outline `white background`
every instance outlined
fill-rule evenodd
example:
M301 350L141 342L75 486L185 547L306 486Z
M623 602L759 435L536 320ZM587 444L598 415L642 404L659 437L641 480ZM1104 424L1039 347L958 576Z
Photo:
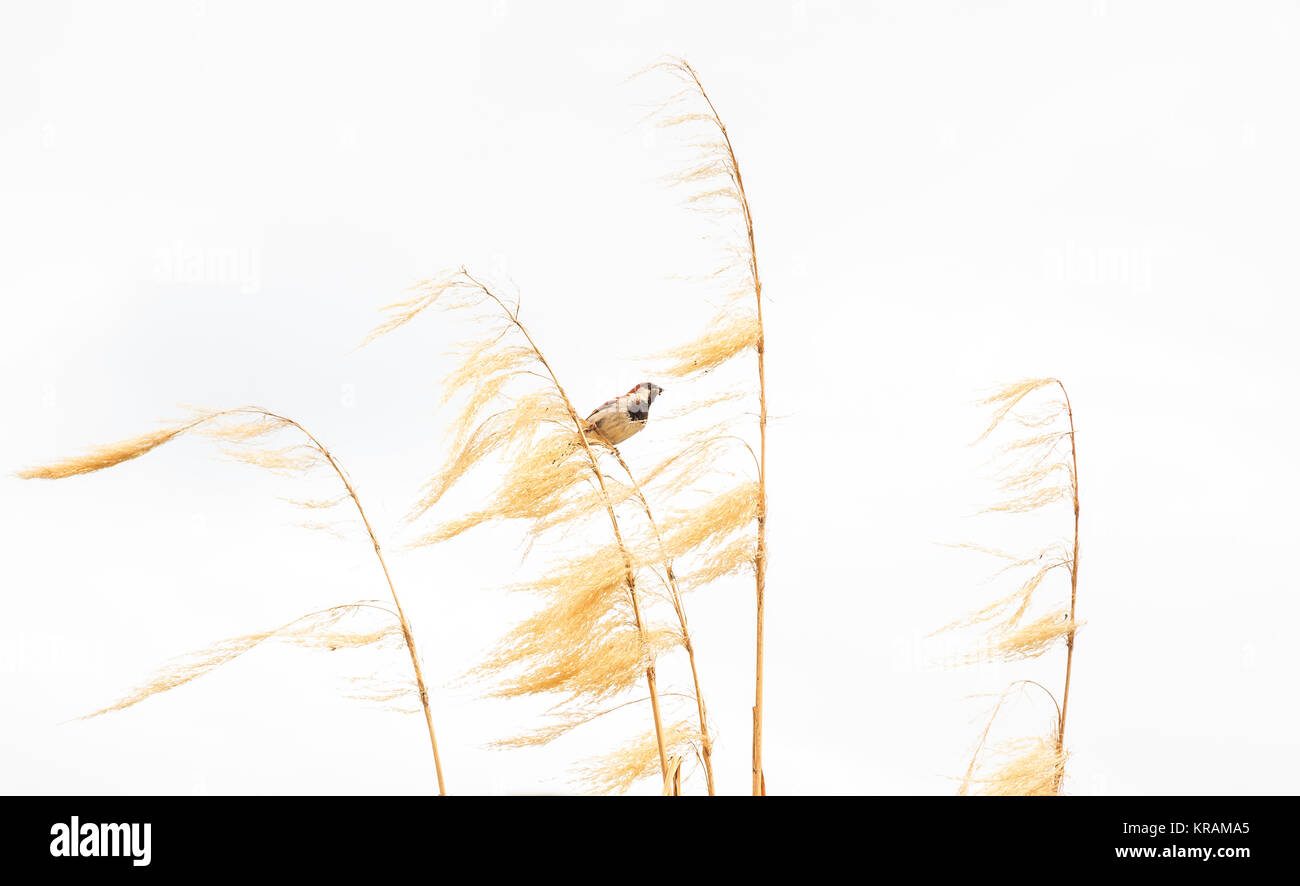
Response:
M1072 793L1297 793L1295 509L1298 502L1295 325L1300 10L1290 3L606 3L547 5L500 1L488 4L45 4L6 8L0 28L0 370L7 399L0 442L0 789L7 793L424 793L435 789L421 718L374 710L339 694L348 662L302 650L262 649L193 684L104 719L66 722L115 699L171 656L328 605L387 593L365 542L308 533L276 495L302 494L292 484L216 458L209 443L185 439L109 472L52 483L15 480L12 470L151 429L185 402L220 408L253 402L294 416L330 445L356 479L391 558L423 651L450 791L460 793L567 792L570 766L611 746L598 728L537 751L490 751L484 744L537 724L542 703L487 701L457 680L528 605L500 589L523 576L509 531L488 530L442 550L397 553L414 531L400 521L438 461L444 416L434 409L447 346L467 331L439 314L363 351L350 350L410 283L462 262L514 280L536 334L580 405L592 406L643 379L646 354L695 335L703 316L698 286L675 278L708 269L708 224L660 180L681 157L677 137L640 119L671 83L627 76L671 52L695 64L730 128L750 193L767 295L771 504L766 767L771 793L940 794L954 790L993 693L1021 677L1060 687L1064 652L1007 667L948 668L959 646L925 636L989 598L988 561L942 542L998 542L1004 523L971 515L993 498L974 398L1006 380L1051 374L1065 380L1075 404L1083 510L1078 643L1068 737ZM748 792L753 584L738 578L687 600L719 740L715 760L723 792ZM671 447L671 422L655 423L623 448L634 466ZM1039 516L1047 540L1070 532L1065 508ZM1025 696L1018 717L1043 725L1044 701Z

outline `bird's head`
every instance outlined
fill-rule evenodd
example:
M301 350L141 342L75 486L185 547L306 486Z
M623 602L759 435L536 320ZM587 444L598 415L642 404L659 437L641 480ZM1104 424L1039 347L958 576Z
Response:
M650 382L641 382L628 393L632 395L641 394L646 396L647 402L652 404L657 397L662 393L663 389L659 386Z

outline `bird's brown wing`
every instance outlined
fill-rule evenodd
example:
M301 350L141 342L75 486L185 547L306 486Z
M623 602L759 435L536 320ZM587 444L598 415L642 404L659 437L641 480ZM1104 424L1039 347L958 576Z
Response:
M616 408L618 403L618 398L614 398L603 403L589 414L587 418L589 422L600 412L611 409Z

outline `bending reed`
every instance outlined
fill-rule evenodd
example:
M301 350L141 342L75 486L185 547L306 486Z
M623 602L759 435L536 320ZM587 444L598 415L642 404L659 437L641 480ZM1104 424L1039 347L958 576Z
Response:
M463 268L417 285L415 298L388 307L389 317L365 341L397 329L431 306L472 311L488 335L462 349L460 363L446 381L444 402L462 394L465 401L451 424L449 455L408 516L420 520L469 472L492 458L505 462L498 483L484 506L437 524L419 537L415 546L443 543L490 521L523 520L530 548L543 540L583 538L594 514L604 517L610 537L552 563L541 576L514 586L543 600L542 609L513 628L471 675L492 684L492 694L502 697L557 693L563 698L544 727L498 743L512 747L548 743L582 724L626 706L602 707L644 678L654 726L652 743L639 741L580 770L579 777L594 790L624 790L657 765L662 780L668 778L670 757L699 747L712 791L711 746L697 676L694 695L700 729L664 724L657 666L660 655L680 645L693 655L666 542L655 557L642 538L630 536L617 509L628 500L638 499L654 535L660 535L648 502L618 450L588 436L589 429L521 317L519 301L510 301ZM661 565L666 571L664 582L680 620L677 628L658 625L647 605L653 598L643 580ZM629 480L626 485L605 473L600 454L608 450L618 459Z
M330 451L296 420L252 406L222 411L198 411L195 416L164 429L91 449L87 453L19 471L18 476L27 479L59 479L106 469L141 456L186 433L197 432L226 444L225 453L234 459L282 474L303 474L315 467L328 467L345 488L345 494L333 499L294 502L313 511L328 510L349 499L353 502L379 562L392 598L392 608L370 601L360 601L312 613L270 630L228 639L174 661L122 699L86 717L117 711L189 682L272 639L310 647L334 649L370 645L389 639L399 631L410 657L416 691L425 716L440 794L447 793L427 692L414 637L403 610L378 541L349 476ZM360 633L331 630L342 618L364 609L386 612L395 622L386 628ZM272 448L261 445L268 437L289 429L307 440L294 445ZM382 690L361 695L382 702L391 702L399 693Z
M715 273L726 295L726 302L705 331L693 341L660 355L666 360L665 375L696 378L751 350L756 354L759 452L756 457L757 477L755 500L756 538L751 548L736 548L752 558L756 597L755 646L755 700L753 708L751 770L753 796L764 795L763 750L764 632L767 553L767 525L766 446L767 410L762 282L759 274L752 212L731 137L696 71L682 58L668 58L648 70L663 71L677 80L681 88L660 107L660 126L687 127L699 135L697 161L671 178L674 184L688 189L687 202L691 207L740 222L741 230L728 246L729 262Z
M976 747L959 792L997 794L1061 794L1064 784L1067 754L1064 742L1076 634L1081 624L1076 620L1079 543L1079 493L1074 421L1068 393L1059 379L1041 378L1008 384L981 402L992 410L989 424L976 442L983 442L1008 425L1017 429L998 451L1003 498L984 510L995 513L1031 514L1061 502L1069 502L1073 513L1073 532L1070 540L1053 542L1024 557L974 545L962 545L997 557L1005 562L994 576L1021 575L1012 591L940 630L977 627L984 632L980 646L968 656L969 660L1017 660L1039 657L1063 642L1066 647L1064 683L1060 700L1046 687L1034 681L1019 681L1002 694ZM988 749L987 737L1011 690L1019 686L1036 686L1050 698L1056 710L1050 735L1012 741ZM1065 569L1070 579L1069 605L1040 602L1047 578ZM1060 395L1043 398L1053 390Z

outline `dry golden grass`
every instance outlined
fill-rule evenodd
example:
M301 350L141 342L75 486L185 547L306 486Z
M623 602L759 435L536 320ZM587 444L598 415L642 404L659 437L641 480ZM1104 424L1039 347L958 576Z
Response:
M758 452L755 457L757 472L753 510L755 537L751 548L732 542L728 552L752 551L755 582L755 700L753 711L751 786L753 796L764 794L762 747L767 530L766 453L767 409L763 315L763 296L750 203L730 134L696 71L682 58L667 58L647 70L661 72L675 80L679 88L656 110L660 125L685 131L697 155L695 161L670 178L672 183L685 191L688 206L715 217L730 234L723 243L724 263L709 276L721 296L721 305L707 329L693 341L660 354L664 373L679 378L699 377L752 350L756 357L758 412ZM699 573L699 579L716 578L739 569L725 558ZM714 430L715 437L721 438L721 428Z
M957 792L960 797L973 794L999 796L1030 795L1058 795L1064 778L1065 753L1056 738L1060 710L1050 690L1035 681L1021 680L1013 683L1002 692L990 713ZM1052 723L1052 735L1045 738L1041 736L1004 740L990 746L989 736L999 716L1015 692L1035 690L1043 692L1054 705L1057 716Z
M423 521L454 486L478 469L495 477L495 486L480 508L442 519L421 533L414 547L444 543L491 521L520 524L528 546L567 551L549 562L540 575L513 588L538 600L538 611L508 631L469 676L487 686L489 694L506 697L544 695L558 698L547 725L498 743L512 748L550 742L597 716L600 708L645 681L653 722L653 746L663 776L674 738L663 731L657 668L658 659L683 646L693 658L672 566L649 503L619 451L593 436L520 316L520 306L463 269L420 284L417 297L390 308L392 315L367 338L369 342L410 322L429 307L468 311L486 333L460 350L458 362L446 381L447 400L462 399L448 432L449 455L427 484L409 518ZM670 627L660 623L645 583L661 576L680 623ZM578 770L586 784L624 789L632 782L598 765ZM705 748L711 747L697 674L693 693L681 693L696 703L700 721L691 741ZM635 500L645 514L646 526L629 528L620 507ZM610 475L603 461L610 456L617 461L624 479Z
M707 330L694 340L684 345L663 352L664 365L661 371L664 375L675 377L688 377L694 374L708 372L737 356L756 348L762 333L755 315L746 311L720 315L713 320Z
M1068 395L1062 383L1051 378L1025 380L1005 386L981 402L993 413L977 443L1004 431L1012 436L998 449L999 487L1004 497L985 511L1009 514L1032 514L1061 502L1069 502L1073 515L1073 534L1071 540L1054 542L1024 558L975 545L962 546L996 556L1005 561L994 577L1020 575L1013 590L940 630L979 628L985 633L967 660L1021 660L1040 656L1063 644L1066 648L1064 687L1059 703L1053 692L1035 682L1051 699L1057 711L1051 738L1034 738L1001 746L990 761L983 752L988 734L988 726L971 760L961 793L968 793L975 784L981 793L1056 794L1063 788L1066 753L1064 739L1075 641L1080 625L1076 617L1079 540L1079 501L1074 421ZM1048 579L1055 574L1069 575L1068 606L1059 600L1041 605ZM990 728L1006 697L1005 692L989 721Z
M1016 627L992 632L986 645L973 656L973 660L1004 660L1008 661L1038 657L1059 641L1063 641L1076 633L1080 626L1070 620L1068 612L1062 609L1049 612L1027 623L1019 624Z
M665 796L680 796L682 791L682 765L683 757L675 755L669 759L669 770L665 777L664 784L661 794Z
M518 300L509 301L461 268L413 286L409 297L386 308L386 318L363 340L363 345L403 327L431 307L469 311L483 334L464 345L443 387L444 405L458 402L448 438L448 456L425 484L408 517L424 525L413 547L445 543L488 523L519 523L528 545L553 550L569 540L571 554L553 559L539 576L514 588L539 600L538 612L503 636L498 647L472 672L503 696L546 694L561 698L550 725L527 734L524 744L557 737L594 716L645 678L654 726L653 748L666 784L681 786L681 767L668 772L669 760L690 751L702 760L709 793L714 793L709 723L677 572L679 562L687 567L691 589L750 567L756 576L758 631L754 749L755 786L761 783L762 628L766 545L766 401L763 372L762 299L748 201L730 140L692 68L678 59L661 66L689 87L668 105L702 104L706 111L668 114L663 125L701 123L714 134L701 145L702 160L674 180L690 188L688 203L705 212L740 213L746 227L730 266L715 276L740 275L728 285L728 304L694 341L664 352L664 375L698 378L752 349L758 358L759 452L720 420L639 478L617 448L593 436L520 317ZM200 412L185 422L23 474L53 478L98 470L135 458L191 430L218 439L228 457L277 473L296 476L325 466L336 471L348 494L294 501L315 516L303 525L339 534L345 525L329 518L347 497L353 500L387 576L383 555L347 476L329 452L296 423L260 409ZM349 645L344 637L282 628L224 641L162 672L137 700L183 683L264 642L317 636L336 645ZM664 728L656 664L680 646L688 655L692 691L666 694L695 703L694 729ZM449 491L476 471L491 471L499 479L488 498L465 512L445 514L439 506ZM593 783L622 789L647 772L641 752L609 756L607 763L584 771ZM739 442L753 455L758 479L705 484L720 451ZM437 760L436 744L413 641L394 592L394 607L411 657ZM738 400L735 391L708 391L694 404L697 411ZM267 438L286 427L300 430L307 440L269 446ZM672 516L662 527L654 514L661 507Z
M224 639L205 648L184 655L163 666L146 681L110 705L78 718L87 719L126 709L151 697L179 687L200 677L269 641L278 641L306 648L331 651L359 648L401 641L401 632L395 618L390 624L372 630L346 630L339 627L340 621L368 608L385 612L391 617L392 611L377 603L367 601L342 605L306 615L270 630ZM370 701L388 702L392 699L365 695L360 697Z
M96 447L81 455L21 470L15 475L24 479L60 479L105 469L139 457L168 442L191 429L200 419L157 431L140 435L120 442Z
M1015 590L939 630L944 631L985 624L991 632L1004 634L1018 629L1031 604L1035 593L1044 580L1057 569L1070 567L1070 552L1056 544L1043 549L1034 557L1021 558L974 545L956 545L963 548L985 552L1010 561L994 574L994 579L1011 572L1022 576Z
M686 574L683 582L690 589L696 589L726 576L754 568L756 556L756 545L752 538L745 537L735 539L724 545L718 547L701 559L698 567Z
M1057 796L1064 777L1067 755L1058 745L1055 736L1022 739L1008 742L991 749L982 764L981 774L965 780L959 793L993 796Z
M558 700L546 725L497 742L512 748L548 743L597 718L649 703L653 730L639 730L626 747L584 766L578 773L589 789L620 792L658 771L665 794L681 794L692 755L700 762L710 795L714 793L713 741L682 593L749 570L755 578L755 673L751 770L753 794L766 794L762 750L767 532L765 348L762 291L749 200L730 136L695 70L683 59L669 59L653 68L676 79L682 88L661 107L659 123L693 134L698 160L672 178L691 208L714 216L735 235L722 247L727 261L709 276L722 304L699 335L658 355L663 374L704 388L677 410L696 417L756 397L758 416L721 417L687 435L667 458L635 473L620 450L592 433L520 316L520 304L461 268L420 283L365 337L362 346L396 331L432 308L468 312L481 333L463 346L443 386L443 405L456 404L441 465L427 480L407 517L421 526L412 547L445 544L490 523L520 526L529 552L543 549L551 555L539 573L511 588L538 601L535 613L512 627L470 675L500 697L543 695ZM321 611L265 632L231 638L172 663L106 713L184 684L268 641L334 649L391 643L399 636L408 649L442 789L442 770L416 647L373 531L347 474L326 448L294 421L253 407L221 412L199 412L183 423L23 473L30 478L68 477L122 463L192 430L215 438L230 458L288 476L329 468L347 490L334 498L289 499L316 517L328 518L349 498L372 543L392 593L394 625L348 631L338 620L363 603ZM752 355L757 363L757 390L708 389L714 370ZM491 493L469 510L446 513L447 494L472 475L486 473L496 479ZM366 678L356 681L357 694L387 704L409 697L410 687ZM660 691L660 662L681 663L680 647L690 668L690 689ZM753 459L753 474L718 467L740 447ZM302 525L337 533L346 527L337 520L313 519ZM304 436L285 445L268 445L280 430ZM685 701L690 716L660 709ZM643 680L649 695L629 699Z
M298 645L332 650L377 645L400 636L408 651L420 707L424 711L440 793L446 791L428 698L414 638L403 611L377 539L346 471L320 441L294 420L258 407L245 407L228 410L195 410L193 415L162 430L94 448L81 455L19 471L18 476L29 479L59 479L102 470L139 457L190 431L220 442L226 457L280 474L302 476L315 469L328 470L342 485L346 492L332 499L308 499L295 502L310 511L328 511L351 499L381 567L392 598L392 607L367 601L332 607L300 618L270 630L229 638L171 663L119 701L88 716L95 716L129 707L155 695L182 686L266 642L276 640ZM364 609L385 612L391 621L381 628L358 631L334 630L340 619ZM353 693L379 703L390 703L400 696L387 689L370 694ZM267 439L282 432L293 433L296 443L275 447L266 446ZM337 531L336 525L310 521L303 525Z
M756 519L759 497L758 483L747 481L710 498L702 504L676 515L671 522L672 527L664 542L670 558L681 558L691 554L715 549L715 542L752 525Z
M638 739L630 742L623 747L600 757L579 769L580 775L592 793L623 793L639 781L660 774L666 783L675 777L666 766L661 768L656 743L645 739ZM691 746L699 732L691 720L684 718L664 729L664 745L677 751L673 756L679 758L693 751Z

